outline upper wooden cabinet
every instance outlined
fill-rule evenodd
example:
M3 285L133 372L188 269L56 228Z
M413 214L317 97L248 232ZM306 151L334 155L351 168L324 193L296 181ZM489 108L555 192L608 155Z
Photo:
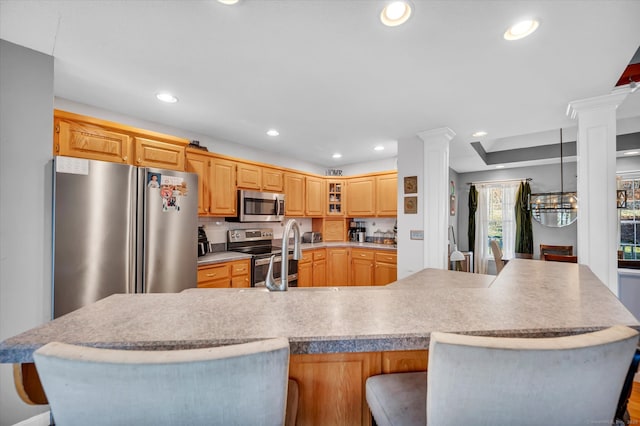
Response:
M237 185L238 189L246 189L260 191L275 192L282 193L284 189L284 172L275 168L265 167L251 163L237 162Z
M391 174L376 176L376 214L379 216L397 216L397 173Z
M375 186L375 176L368 176L366 177L361 177L348 179L347 184L347 216L366 217L376 216L376 205L375 201L376 197Z
M186 159L186 171L198 174L198 187L197 191L198 195L198 216L209 215L210 203L209 199L210 195L209 169L210 163L210 156L203 154L191 152L187 152Z
M268 167L262 167L262 190L267 191L281 193L284 191L284 171Z
M325 184L324 179L316 177L306 176L305 179L306 184L305 199L305 215L312 217L320 217L324 215L325 191Z
M134 147L134 151L135 165L141 167L153 167L165 169L180 170L185 170L185 147L151 139L139 137L134 137L135 142Z
M210 214L217 216L235 216L237 207L236 174L236 166L235 162L228 160L214 157L211 159L210 174Z
M239 189L262 190L262 172L261 167L253 164L239 162L237 165L237 186Z
M236 182L236 167L235 162L225 159L217 157L211 154L193 150L187 150L186 160L187 171L198 174L198 214L201 216L222 216L227 217L236 215L237 201Z
M188 140L98 119L90 117L58 110L54 110L54 128L53 149L54 155L68 156L105 161L122 163L145 167L154 167L181 171L185 170L185 150Z
M54 155L58 155L121 163L128 163L129 161L131 142L131 137L124 133L81 122L77 122L59 118L55 118L54 127Z
M327 194L326 195L326 208L325 213L329 216L344 216L345 213L344 192L345 185L343 180L335 180L331 179L326 181Z
M305 210L305 200L304 195L305 191L305 178L302 174L292 173L285 173L284 180L285 206L285 216L297 216L299 217L304 216Z

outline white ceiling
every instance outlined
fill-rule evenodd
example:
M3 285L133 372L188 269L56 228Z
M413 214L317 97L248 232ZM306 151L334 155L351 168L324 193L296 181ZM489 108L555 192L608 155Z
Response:
M237 6L226 6L216 1L123 0L62 1L0 0L0 38L55 56L55 96L305 160L326 168L396 156L398 140L430 129L447 126L457 134L451 145L451 166L459 172L488 169L470 146L472 132L482 129L491 133L482 144L508 149L510 137L519 139L517 147L536 145L536 137L522 137L576 125L565 115L568 102L610 93L640 43L640 0L574 1L445 1L413 0L414 14L403 27L385 28L378 19L384 0L242 0ZM527 15L541 19L540 29L527 39L507 43L501 36L510 24ZM640 91L631 95L619 111L619 117L640 117ZM181 101L174 105L160 104L153 95L162 89L175 93ZM274 139L264 133L273 126L282 134ZM372 151L378 143L387 147L382 153ZM344 154L340 161L330 158L335 151Z

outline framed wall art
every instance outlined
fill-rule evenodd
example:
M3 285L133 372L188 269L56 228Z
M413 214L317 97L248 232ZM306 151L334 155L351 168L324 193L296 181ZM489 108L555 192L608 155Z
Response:
M404 213L407 214L417 214L417 197L415 196L410 196L408 197L404 197Z
M417 176L407 176L409 177L404 177L404 193L407 194L413 194L418 192L417 183Z

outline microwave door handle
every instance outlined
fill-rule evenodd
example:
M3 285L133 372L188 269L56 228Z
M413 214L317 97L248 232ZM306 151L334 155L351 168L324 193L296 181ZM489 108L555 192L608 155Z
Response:
M280 216L280 202L278 198L276 196L275 202L275 206L276 206L275 210L276 212L276 216Z

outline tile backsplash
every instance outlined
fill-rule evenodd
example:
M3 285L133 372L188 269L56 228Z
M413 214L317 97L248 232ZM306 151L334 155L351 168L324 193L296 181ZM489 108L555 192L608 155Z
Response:
M249 223L227 222L222 218L218 218L198 217L198 225L204 225L208 240L212 244L222 244L227 242L227 231L233 229L257 229L268 228L273 229L274 235L274 239L281 239L285 222L255 222ZM301 233L312 231L312 218L295 218L300 228Z

